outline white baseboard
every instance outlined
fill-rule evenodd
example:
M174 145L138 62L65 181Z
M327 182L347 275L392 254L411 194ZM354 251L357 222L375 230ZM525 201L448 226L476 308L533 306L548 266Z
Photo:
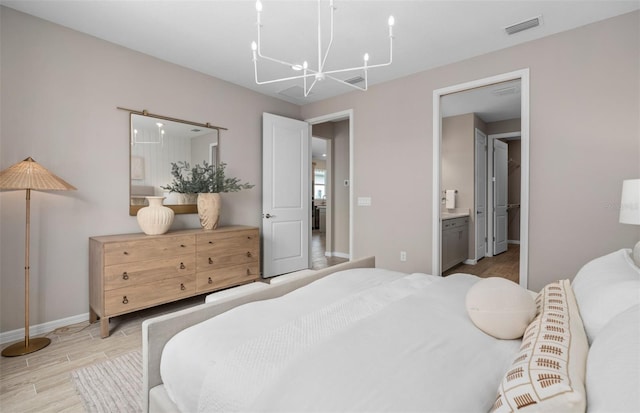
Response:
M462 263L469 265L476 265L478 261L479 260L473 259L467 259Z
M58 328L82 322L89 320L89 313L85 313L78 315L69 317L62 319L52 321L37 325L29 326L29 333L30 337L48 333ZM25 328L0 333L0 344L2 344L24 340L25 334Z
M508 240L507 242L510 244L520 244L520 240Z
M330 257L335 257L347 259L351 259L350 254L347 254L339 252L334 252L326 251L325 254L325 256Z

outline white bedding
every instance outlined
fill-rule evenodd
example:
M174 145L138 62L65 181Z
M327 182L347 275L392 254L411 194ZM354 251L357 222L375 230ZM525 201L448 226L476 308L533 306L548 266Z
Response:
M519 340L497 340L476 329L467 316L464 304L465 293L479 278L461 274L443 278L418 274L409 275L378 269L356 269L333 274L278 299L250 303L182 331L168 342L162 355L161 374L167 393L182 412L219 411L487 411L493 403L500 380L520 344Z

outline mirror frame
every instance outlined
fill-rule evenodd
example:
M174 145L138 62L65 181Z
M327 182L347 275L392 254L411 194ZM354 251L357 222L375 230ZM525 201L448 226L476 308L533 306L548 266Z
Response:
M191 121L150 113L146 110L139 111L120 107L116 107L118 109L130 112L129 121L129 136L127 142L129 149L129 194L128 198L129 206L129 216L136 216L138 211L146 205L131 205L131 171L132 157L131 144L133 125L133 115L139 115L169 121L177 122L205 128L216 129L218 132L218 137L217 152L219 155L219 146L221 131L224 130L228 130L227 128L216 126L209 123L202 123ZM174 211L175 214L190 214L197 213L197 204L170 205L165 205Z

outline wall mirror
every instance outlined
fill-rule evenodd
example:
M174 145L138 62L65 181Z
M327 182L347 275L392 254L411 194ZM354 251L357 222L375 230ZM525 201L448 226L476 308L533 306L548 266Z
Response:
M205 162L217 166L220 143L220 127L150 114L146 111L140 112L130 110L130 134L129 138L130 156L130 187L129 210L130 215L136 215L139 209L148 205L146 196L165 196L164 204L178 214L197 213L195 197L166 191L160 187L168 185L172 180L171 163L186 162L191 166Z

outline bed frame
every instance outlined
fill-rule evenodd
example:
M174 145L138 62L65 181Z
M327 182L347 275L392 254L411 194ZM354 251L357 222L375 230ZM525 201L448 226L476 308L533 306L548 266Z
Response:
M225 296L212 302L195 306L187 309L145 320L142 325L143 390L143 411L156 413L167 412L178 412L179 410L167 395L160 374L160 362L163 349L166 343L176 334L184 329L246 303L279 297L321 278L339 271L354 268L375 268L375 257L368 257L361 259L341 264L318 271L306 271L286 275L274 278L272 283L265 283L261 286Z

